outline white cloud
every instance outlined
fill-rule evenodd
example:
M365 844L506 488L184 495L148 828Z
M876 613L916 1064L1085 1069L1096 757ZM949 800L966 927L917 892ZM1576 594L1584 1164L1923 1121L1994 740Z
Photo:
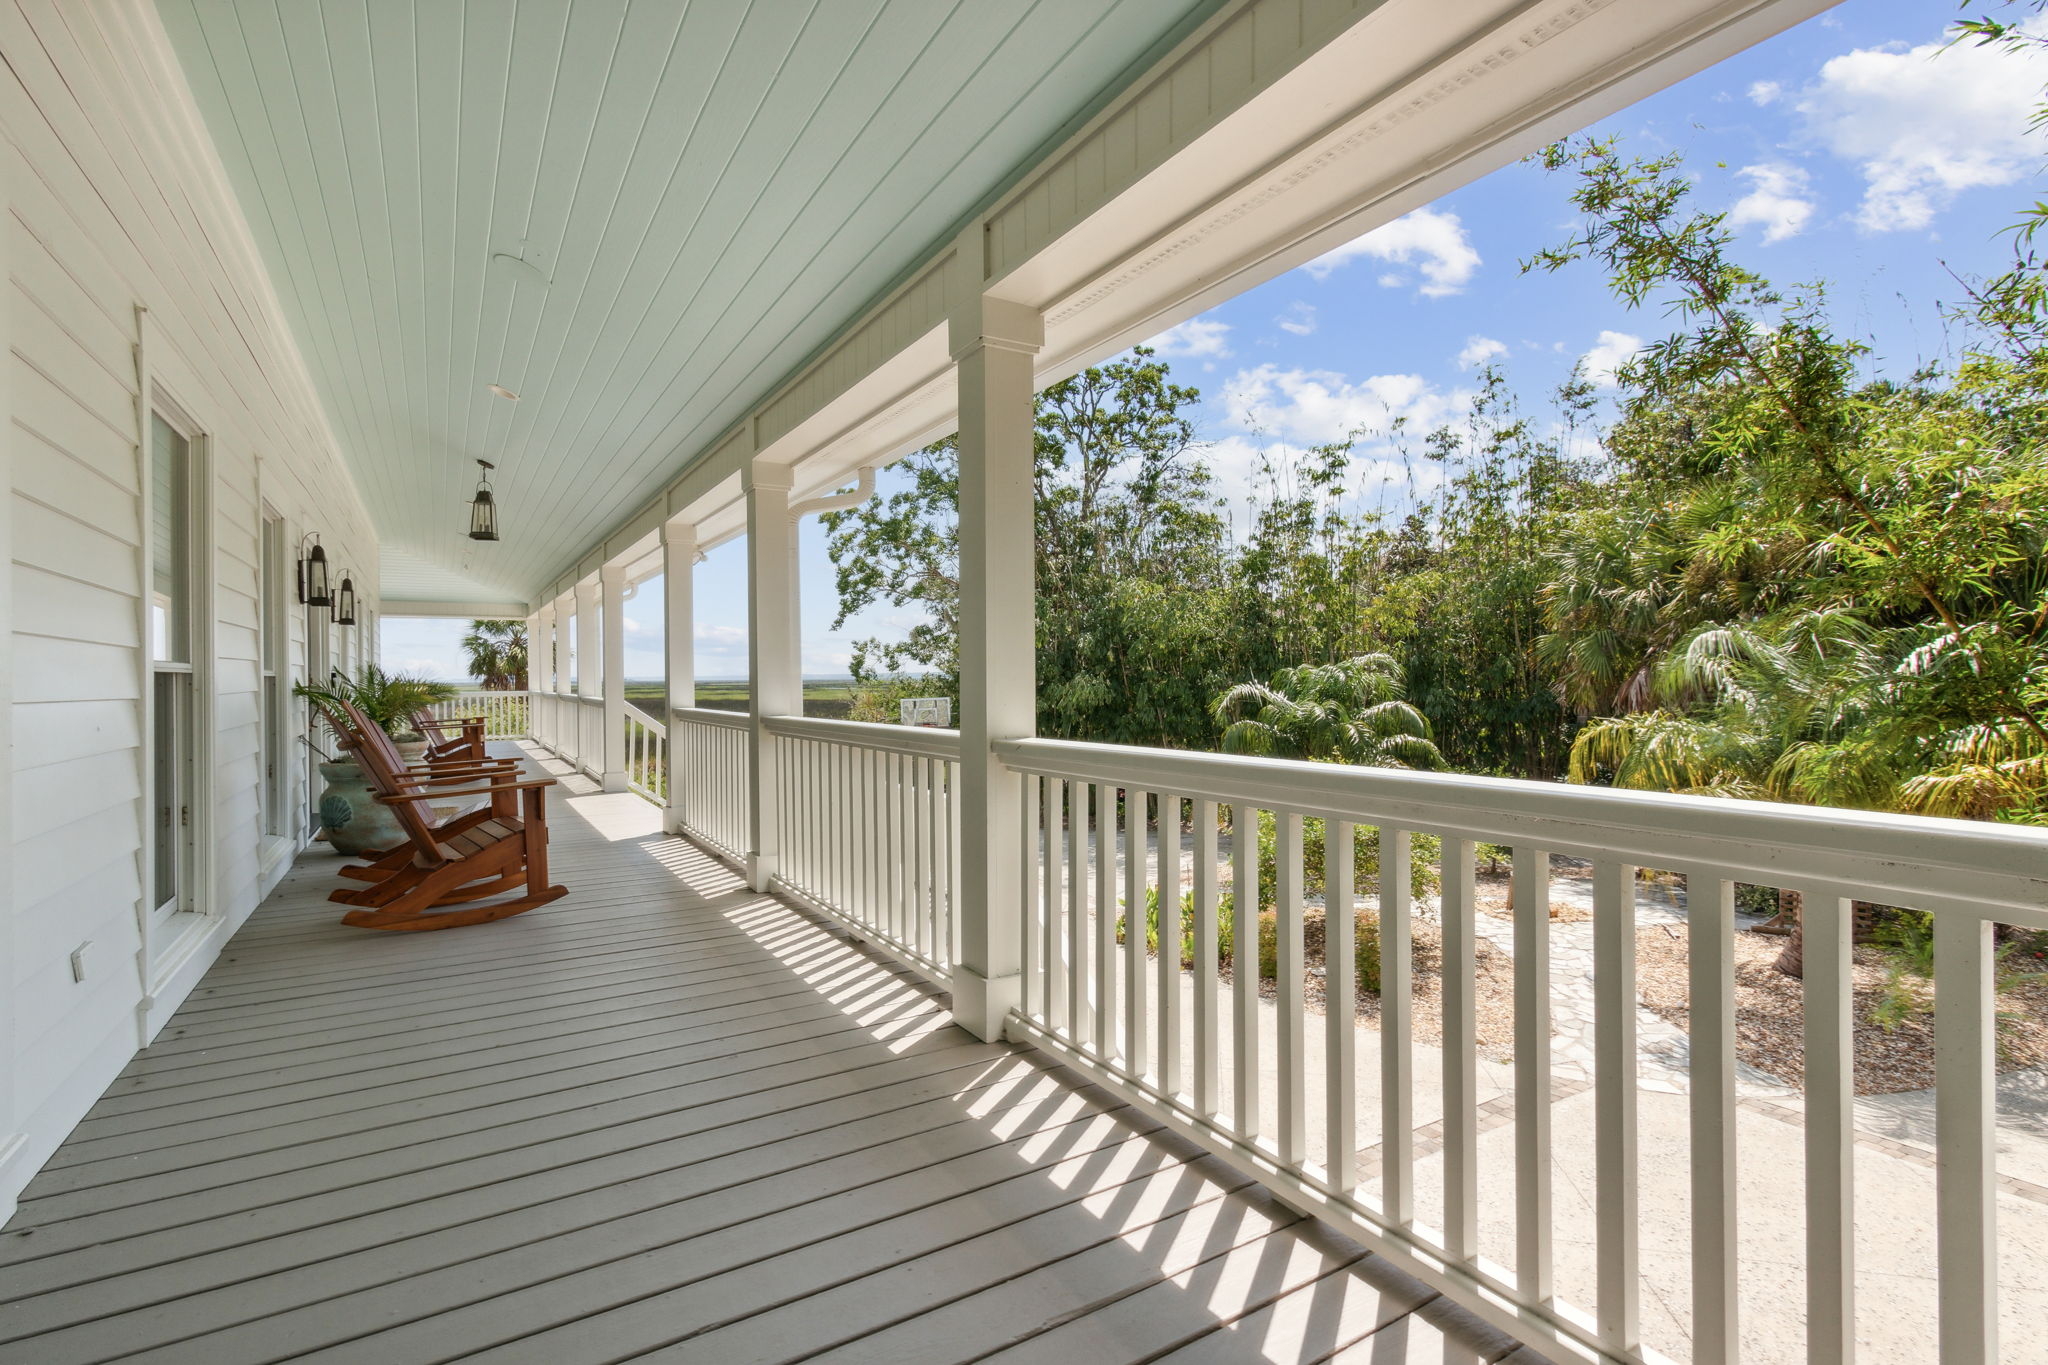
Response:
M1797 106L1811 133L1835 154L1857 164L1866 186L1857 222L1868 231L1921 230L1964 189L2013 184L2038 166L2039 150L2027 136L2028 115L2048 77L2048 54L2032 48L2019 52L1969 45L1953 47L1935 41L1907 49L1898 45L1855 50L1829 60Z
M1385 225L1308 263L1303 269L1319 281L1358 256L1405 266L1414 265L1424 279L1418 292L1434 298L1461 292L1482 262L1457 215L1424 207ZM1409 281L1405 272L1384 272L1378 278L1383 287L1402 287Z
M1602 330L1598 335L1595 345L1581 356L1587 379L1598 388L1614 388L1618 369L1644 347L1642 337L1611 330Z
M1769 106L1783 95L1783 86L1777 81L1759 80L1749 86L1746 93L1749 99L1759 106Z
M1316 331L1318 324L1316 307L1305 302L1297 301L1290 305L1286 313L1274 320L1281 329L1295 335L1306 336Z
M1343 441L1360 432L1384 432L1396 418L1406 418L1411 426L1427 429L1441 422L1463 398L1439 389L1417 374L1372 375L1354 384L1339 373L1263 366L1240 371L1223 386L1222 401L1228 425L1306 446Z
M1749 180L1752 189L1729 210L1727 223L1735 229L1752 223L1762 226L1764 243L1774 243L1796 235L1805 228L1815 209L1815 203L1806 196L1810 178L1804 169L1786 163L1772 162L1743 167L1738 174Z
M1460 369L1469 369L1508 353L1507 345L1495 339L1473 334L1456 358Z
M1232 354L1226 342L1227 335L1231 329L1229 323L1198 317L1179 324L1156 336L1144 344L1166 357L1208 357L1227 358Z

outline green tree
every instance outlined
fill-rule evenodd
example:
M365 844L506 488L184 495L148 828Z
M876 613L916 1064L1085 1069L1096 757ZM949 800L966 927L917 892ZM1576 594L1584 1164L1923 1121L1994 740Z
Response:
M1191 744L1209 738L1205 702L1231 670L1232 642L1220 604L1227 589L1225 533L1184 412L1200 395L1170 381L1167 365L1143 347L1126 358L1085 370L1038 395L1035 440L1038 635L1041 727L1048 734L1132 743ZM863 681L906 670L933 674L937 690L957 689L958 547L958 453L951 436L904 460L906 487L825 518L839 602L835 630L856 612L878 603L918 609L925 618L902 639L857 641L852 670Z
M1403 697L1400 666L1387 655L1366 655L1327 665L1303 665L1278 671L1270 683L1241 683L1216 698L1213 708L1226 753L1302 759L1329 759L1356 764L1434 769L1443 765L1425 717Z
M518 620L473 619L460 644L468 660L469 673L487 690L525 690L528 682L528 641L526 623Z

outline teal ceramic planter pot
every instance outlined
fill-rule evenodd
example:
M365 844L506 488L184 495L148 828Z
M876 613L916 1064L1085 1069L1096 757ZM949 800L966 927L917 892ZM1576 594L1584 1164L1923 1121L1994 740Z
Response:
M328 842L336 851L349 856L390 848L406 839L391 808L377 800L364 773L355 762L331 762L317 765L326 785L320 797L319 809Z

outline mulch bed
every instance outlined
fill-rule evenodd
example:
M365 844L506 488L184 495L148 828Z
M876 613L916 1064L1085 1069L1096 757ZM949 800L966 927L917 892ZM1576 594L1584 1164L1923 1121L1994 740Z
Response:
M1487 1060L1512 1061L1514 1030L1512 958L1481 937L1476 944L1477 988L1475 1010L1478 1050ZM1415 1041L1441 1047L1443 1031L1440 925L1419 917L1412 920L1412 1034ZM1304 956L1309 969L1304 988L1304 1001L1315 1014L1327 1015L1324 951L1325 923L1322 906L1307 906L1304 913ZM1380 1027L1380 997L1361 988L1356 993L1356 1018L1375 1031ZM1266 999L1277 998L1277 983L1262 979L1260 993Z
M1784 938L1745 932L1734 935L1737 1053L1742 1061L1775 1078L1795 1086L1803 1081L1803 982L1778 972L1773 965L1784 945ZM1854 1064L1856 1094L1873 1095L1925 1089L1935 1084L1933 1016L1925 1011L1886 1031L1873 1016L1886 979L1885 954L1875 947L1857 947L1853 959ZM1687 944L1682 932L1653 926L1639 931L1637 966L1639 991L1645 1007L1683 1028L1688 1022ZM1999 996L2000 1042L1997 1070L2007 1072L2048 1065L2048 980L2020 984ZM1933 999L1932 985L1923 986L1925 999Z

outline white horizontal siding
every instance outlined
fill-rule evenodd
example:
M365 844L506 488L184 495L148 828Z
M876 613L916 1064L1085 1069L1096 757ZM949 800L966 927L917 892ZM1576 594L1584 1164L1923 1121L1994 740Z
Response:
M7 539L13 765L10 777L11 899L3 900L0 1026L0 1212L172 1005L143 930L144 839L148 806L142 584L146 531L137 362L201 431L196 467L205 472L207 572L193 590L201 643L203 801L210 866L200 889L202 952L212 952L263 895L261 676L258 664L260 529L266 503L285 518L288 549L317 531L331 556L352 568L365 605L374 605L376 544L201 126L147 0L82 7L49 0L0 0L0 126L4 148L6 420L12 424ZM277 757L294 812L306 809L297 732ZM303 608L290 608L288 661L305 674ZM73 981L69 956L87 942L85 981Z

